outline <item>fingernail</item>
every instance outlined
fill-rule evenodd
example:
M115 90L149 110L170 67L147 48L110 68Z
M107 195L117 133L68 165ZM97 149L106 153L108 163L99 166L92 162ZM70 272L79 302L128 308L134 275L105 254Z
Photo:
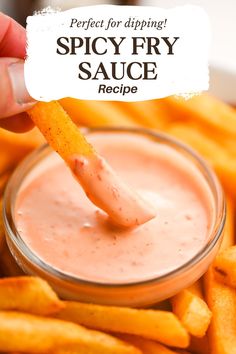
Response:
M24 61L20 60L19 61L12 63L8 66L9 77L10 77L13 93L16 102L20 105L35 103L35 100L30 96L28 92L25 84L24 73Z

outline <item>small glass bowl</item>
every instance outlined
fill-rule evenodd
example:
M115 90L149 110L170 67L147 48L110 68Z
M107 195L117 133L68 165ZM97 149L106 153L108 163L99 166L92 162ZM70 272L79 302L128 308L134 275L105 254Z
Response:
M120 284L107 284L83 280L60 271L47 264L34 254L21 237L16 228L14 220L14 211L16 199L18 193L26 179L33 178L34 172L40 162L52 153L51 148L46 145L38 149L32 153L17 167L8 184L5 192L3 204L3 216L6 238L9 249L19 267L27 274L40 276L49 282L62 298L94 303L110 305L138 307L151 305L168 298L190 285L202 276L214 258L218 250L223 234L225 219L225 202L223 192L220 183L212 170L192 149L170 137L164 134L142 129L112 128L98 128L96 129L85 130L87 135L96 132L100 132L108 134L111 132L128 133L141 135L160 144L164 144L174 149L186 157L189 161L189 163L195 165L200 172L207 184L212 194L215 212L212 218L212 228L205 245L196 255L187 262L178 268L154 279L132 283Z

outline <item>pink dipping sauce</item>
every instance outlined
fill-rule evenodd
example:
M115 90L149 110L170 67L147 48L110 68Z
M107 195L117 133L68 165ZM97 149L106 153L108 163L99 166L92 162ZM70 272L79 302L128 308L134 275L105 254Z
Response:
M106 159L122 179L155 207L156 217L145 223L133 229L120 229L109 223L107 215L92 204L63 161L53 152L50 157L50 162L41 162L42 167L37 169L37 174L22 187L17 198L15 212L15 221L19 234L31 250L46 263L63 272L85 280L106 283L119 284L147 280L163 275L181 266L197 254L206 243L211 232L214 209L213 198L205 180L197 168L185 157L173 149L155 142L145 137L126 133L93 133L88 136L88 140L93 144L98 153ZM109 203L116 203L115 197Z

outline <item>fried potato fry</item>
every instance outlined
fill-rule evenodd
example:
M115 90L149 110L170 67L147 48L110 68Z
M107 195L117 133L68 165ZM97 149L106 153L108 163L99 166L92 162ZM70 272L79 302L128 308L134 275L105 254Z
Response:
M190 344L188 348L188 349L191 353L198 354L210 354L210 352L208 338L209 337L205 336L201 338L194 337L192 336L190 340Z
M160 129L164 129L170 120L170 116L166 111L164 106L162 102L156 103L153 99L148 101L128 102L119 101L114 103L118 109L122 109L123 111L131 116L133 120L147 128Z
M8 352L17 351L25 353L66 354L86 354L90 353L97 354L142 354L139 350L131 345L109 335L99 332L86 329L81 326L68 322L56 319L41 317L18 312L0 312L0 350Z
M226 104L222 101L208 94L204 93L187 100L179 97L177 98L173 96L165 98L159 102L165 102L166 108L173 120L180 120L194 121L199 123L202 127L206 126L210 131L211 135L214 131L218 131L221 134L231 135L231 136L236 134L236 114L234 109L230 106ZM158 99L157 104L158 106Z
M146 339L136 336L124 334L115 335L118 337L118 338L127 342L140 349L143 354L177 354L177 352L168 348L161 344L152 340Z
M197 151L204 157L208 160L215 169L223 184L226 190L235 195L236 193L235 185L236 175L236 169L235 158L229 154L228 154L226 150L221 147L220 144L205 136L202 132L195 130L190 126L178 123L176 123L168 128L168 133L188 144Z
M209 307L212 312L212 320L208 332L210 348L210 352L216 354L236 354L236 348L236 291L234 289L222 284L215 279L213 266L211 266L204 277L205 295ZM234 242L234 221L233 214L234 216L233 204L228 200L228 211L226 223L226 227L223 241L221 246L221 250L232 245Z
M6 277L13 276L17 276L24 275L23 271L18 265L10 252L3 234L1 235L0 233L0 237L2 237L1 242L2 240L1 249L0 266L0 270L1 276Z
M5 233L3 221L2 209L2 205L3 201L1 197L0 202L0 250L1 254L0 261L0 272L1 276L14 276L21 275L24 273L23 272L16 263L11 254L7 245L5 237Z
M178 317L183 325L191 335L198 337L202 337L205 335L210 323L212 315L205 301L188 289L186 289L181 291L171 299L174 314Z
M0 311L5 310L14 310L26 312L34 314L47 315L55 313L62 309L64 306L62 301L60 301L56 294L51 288L46 281L40 278L27 276L23 276L19 277L15 277L7 278L0 279Z
M213 267L215 272L215 276L217 280L227 285L235 288L236 286L236 246L232 246L222 251L217 257L214 263Z
M226 164L230 159L230 158L217 142L215 142L211 139L204 135L201 131L194 129L190 126L182 123L176 123L169 126L168 133L188 144L195 149L204 157L208 159L213 165L215 167L219 166L221 161ZM218 154L214 154L215 151Z
M0 197L1 197L4 191L4 189L11 175L11 171L12 172L10 169L9 171L7 171L0 175Z
M0 128L0 174L1 174L15 167L18 162L34 149L39 146L45 141L41 135L36 128L29 132L20 134L14 133Z
M71 120L67 114L63 109L58 102L54 101L46 103L44 102L39 102L32 108L28 112L29 115L53 149L58 152L61 157L67 162L70 157L77 154L84 155L89 155L94 154L94 150L92 146L88 143L84 136L77 127Z
M1 246L1 241L3 237L4 233L4 227L2 214L3 202L2 198L0 198L0 244Z
M236 294L235 290L217 282L214 278L214 275L211 269L206 276L206 296L209 306L212 311L213 315L212 323L210 327L209 333L209 337L211 352L215 354L236 354L236 320L235 322L236 314Z
M105 126L121 126L130 127L137 126L140 124L134 121L131 115L121 109L112 102L98 101L94 101L80 100L73 98L64 98L59 101L62 106L68 114L76 124L82 125L90 127Z
M91 202L106 212L115 223L122 227L133 227L142 224L156 216L155 208L125 183L115 172L108 163L97 154L93 147L72 121L68 115L57 101L47 102L39 102L32 108L28 112L33 121L40 130L54 150L62 157L69 166L72 172L84 190ZM109 202L115 198L115 203Z
M204 300L203 292L202 287L202 282L200 278L199 280L194 283L190 286L189 285L188 290L192 292L195 295Z
M199 131L209 139L220 144L221 147L228 153L236 157L235 132L236 115L232 107L217 99L207 94L202 94L202 95L194 97L188 100L185 100L181 98L171 97L157 101L157 107L159 104L164 105L165 113L171 117L173 123L178 122L181 124L186 124L193 129Z
M84 325L90 328L113 332L132 334L155 340L167 345L183 348L187 347L189 343L189 336L187 332L175 315L172 313L167 311L134 309L128 308L104 306L91 304L87 304L75 302L66 302L66 307L56 315L56 317Z

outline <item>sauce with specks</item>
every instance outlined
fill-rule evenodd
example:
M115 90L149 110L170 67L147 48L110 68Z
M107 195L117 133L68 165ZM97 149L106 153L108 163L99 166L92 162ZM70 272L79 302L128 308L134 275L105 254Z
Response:
M159 144L144 137L127 133L93 133L87 136L95 148L110 164L122 179L136 191L156 209L156 217L142 225L132 229L122 229L109 222L108 216L91 202L86 196L82 188L73 177L68 167L53 153L50 158L52 162L46 168L38 169L37 175L21 188L16 202L15 215L15 221L18 231L25 242L34 253L45 262L62 271L86 280L110 283L125 283L150 279L164 274L179 267L192 258L206 244L210 230L214 204L209 188L197 168L186 158L172 148ZM109 195L111 205L117 201ZM90 183L97 183L99 175L97 179L91 179Z

